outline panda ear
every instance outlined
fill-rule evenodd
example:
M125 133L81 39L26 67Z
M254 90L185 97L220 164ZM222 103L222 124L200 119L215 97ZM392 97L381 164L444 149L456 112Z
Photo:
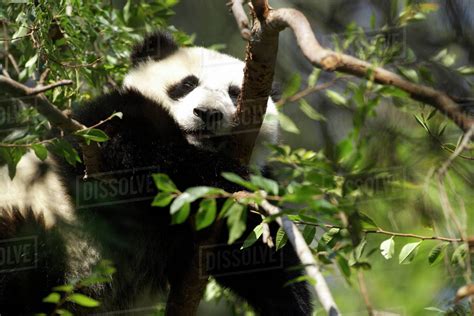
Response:
M178 50L178 45L174 40L171 34L165 31L157 31L153 33L146 36L143 41L135 46L132 51L131 55L131 59L133 66L135 66L142 62L149 60L153 60L158 61L163 59L169 56Z

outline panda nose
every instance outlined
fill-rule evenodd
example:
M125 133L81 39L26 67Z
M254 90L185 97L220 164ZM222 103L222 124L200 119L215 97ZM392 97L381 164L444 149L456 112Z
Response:
M201 119L207 124L215 122L222 120L224 115L221 111L204 107L196 107L193 111L194 115L195 115Z

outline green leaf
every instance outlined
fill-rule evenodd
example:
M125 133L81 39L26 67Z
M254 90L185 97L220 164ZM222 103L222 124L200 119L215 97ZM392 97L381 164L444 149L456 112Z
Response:
M405 92L405 91L393 86L385 86L380 89L379 93L386 97L392 96L391 97L405 98L409 97L409 93Z
M429 114L426 120L428 121L437 113L437 109L433 109Z
M252 191L257 191L259 188L250 182L245 180L239 176L233 173L225 172L221 174L225 179L231 182L235 183Z
M234 203L229 209L226 214L227 218L227 224L229 231L228 244L231 244L241 237L244 232L246 228L246 222L247 210L246 206L236 203Z
M311 119L313 120L320 121L325 121L326 119L323 115L316 111L306 100L302 99L299 101L299 105L302 112Z
M68 142L64 140L60 139L61 140L54 140L52 150L59 156L64 158L70 165L75 166L77 162L81 162L81 159L76 149Z
M370 26L372 30L374 30L376 25L376 16L375 12L372 12L370 19Z
M63 309L59 309L57 311L56 309L56 313L59 315L68 316L73 316L73 314L67 310Z
M93 129L95 128L89 129L90 128L81 130L75 132L75 135L79 136L85 139L86 143L87 144L88 144L92 141L97 142L104 142L109 140L109 138L107 134L103 131L99 129Z
M190 203L186 203L180 207L178 211L172 214L172 224L181 224L185 222L188 217L189 216L191 207L190 208Z
M354 250L354 256L356 260L359 260L361 258L367 244L367 240L365 239L363 239L357 246Z
M474 67L466 66L462 66L464 67L461 67L457 69L460 74L465 75L474 75Z
M34 151L35 155L41 160L44 161L47 157L48 152L45 146L41 144L34 144L31 146Z
M464 266L464 260L466 256L468 249L468 247L466 243L462 243L464 244L459 245L454 251L451 258L451 263L456 264L463 266Z
M388 239L387 239L380 244L380 250L383 257L388 260L392 258L395 250L395 242L392 235L392 237Z
M245 240L241 248L240 247L241 250L247 248L251 246L260 238L263 233L263 224L261 223L262 224L257 225Z
M83 287L88 287L99 284L108 283L111 281L111 278L108 276L103 275L99 274L94 274L90 276L86 278L85 278L78 283Z
M178 212L183 206L192 202L195 200L193 196L192 196L187 192L183 192L185 193L180 194L172 203L170 207L170 214L172 215Z
M409 264L413 260L416 255L418 248L422 241L418 241L420 242L409 243L404 246L400 252L399 257L399 263L402 264Z
M51 293L42 300L45 303L51 303L56 304L60 301L61 297L62 296L58 293L55 292Z
M208 195L215 195L223 193L224 191L220 189L212 187L202 186L197 186L199 187L195 187L189 188L184 192L187 193L191 196L193 200L189 202L191 202Z
M423 309L429 311L430 311L442 314L444 315L447 312L436 307L427 307Z
M123 14L124 20L127 24L129 22L131 15L130 9L131 7L131 0L128 0L125 5L123 9Z
M165 174L161 173L157 173L159 174L153 174L153 178L156 185L161 191L168 192L174 192L178 191L175 185L171 179Z
M346 279L347 282L350 283L351 270L347 259L343 256L338 254L336 260L339 267L343 274Z
M425 130L429 132L429 129L425 122L423 118L419 117L418 115L414 115L414 116L416 120Z
M205 228L209 226L214 222L216 215L217 208L215 199L205 199L201 201L198 211L196 215L196 230L200 230Z
M313 240L316 233L316 227L308 225L307 224L304 228L302 235L307 245L310 245Z
M310 87L314 87L316 84L318 80L321 73L321 69L319 68L313 68L313 70L311 74L309 75L308 80L308 86Z
M17 147L13 147L11 148L0 148L0 155L3 160L7 162L9 175L10 178L13 179L16 173L16 168L23 155L27 152L25 148Z
M418 83L419 81L419 77L416 71L416 70L398 66L398 69L401 74L407 79L413 82Z
M121 119L123 118L123 113L121 112L114 112L111 116L111 118L115 117L119 117L117 118Z
M96 307L100 305L100 302L95 300L92 298L82 294L78 293L75 293L67 297L68 302L69 301L77 304L84 307L90 307L88 308L95 307Z
M446 129L447 125L446 123L444 126L443 124L442 128L441 126L439 131L438 133L438 137L441 137L444 133Z
M326 94L329 99L335 104L338 105L345 106L347 105L347 101L346 98L339 93L333 90L326 90Z
M362 228L367 229L378 228L378 226L372 218L366 214L362 212L359 212L359 218L361 222L362 226Z
M73 291L74 290L74 286L72 285L60 285L62 286L57 286L52 289L55 291L64 292L68 293Z
M36 54L30 58L25 64L25 68L29 68L33 66L34 66L38 59L38 54Z
M337 144L336 148L336 152L337 158L339 162L342 162L348 159L351 155L354 149L354 146L351 138L346 138Z
M330 243L334 238L334 237L340 233L341 229L339 228L331 228L325 233L321 236L321 241L326 244Z
M301 275L297 277L290 280L284 284L284 287L294 284L303 282L307 282L312 285L314 286L316 284L316 280L307 275Z
M173 195L167 192L159 192L155 197L152 203L152 206L159 207L164 207L170 204L174 197Z
M440 261L443 257L446 249L449 243L445 242L444 243L440 243L434 246L430 251L428 256L428 260L430 264L430 265L434 265Z
M301 77L299 73L295 73L290 79L284 91L283 92L283 98L285 98L294 95L299 89L301 85Z
M298 128L295 124L289 117L284 114L280 112L278 116L279 121L281 128L287 132L295 134L300 134L300 132Z
M251 182L255 185L269 193L273 194L274 195L278 195L279 190L278 183L275 181L271 179L263 178L265 177L255 175L251 175L250 178Z
M276 249L277 251L285 246L288 240L288 238L285 231L280 227L277 232L275 240Z

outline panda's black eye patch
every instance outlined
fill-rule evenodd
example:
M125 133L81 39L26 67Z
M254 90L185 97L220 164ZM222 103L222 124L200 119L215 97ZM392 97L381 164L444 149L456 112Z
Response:
M179 82L168 87L167 92L168 96L173 100L177 100L185 96L195 89L199 84L199 80L196 76L192 75L186 77Z
M228 91L229 95L234 103L235 104L236 104L238 97L241 91L240 87L239 87L235 85L230 85Z

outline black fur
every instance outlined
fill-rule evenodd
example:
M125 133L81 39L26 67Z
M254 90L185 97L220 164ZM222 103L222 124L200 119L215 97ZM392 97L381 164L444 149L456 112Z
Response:
M180 225L170 225L169 210L149 206L157 192L151 178L152 173L160 172L168 174L181 191L193 186L213 186L234 192L242 189L223 179L221 173L228 170L247 178L249 170L224 151L214 152L204 151L188 144L177 124L160 105L131 90L123 90L104 95L75 111L73 118L90 127L116 112L123 112L123 119L115 118L99 126L111 139L100 145L101 175L91 175L88 181L81 180L85 170L82 164L72 167L57 157L63 178L72 199L76 204L79 227L61 227L50 232L43 227L41 220L30 215L25 218L9 215L5 217L0 209L0 228L9 227L5 232L0 231L0 239L12 238L24 227L33 227L44 245L44 259L39 261L41 267L25 274L36 279L35 283L24 282L21 286L14 283L16 276L10 277L0 286L0 290L15 285L8 297L11 306L0 304L0 313L16 310L43 312L39 299L55 285L61 284L68 275L75 275L82 271L63 271L67 267L84 266L88 255L73 257L63 251L65 240L73 247L80 241L99 251L101 258L109 259L115 264L117 271L110 286L93 289L88 293L102 302L100 311L114 311L132 308L145 293L157 293L167 289L167 285L180 277L181 272L200 250L195 241L208 234L207 229L196 233L190 220ZM259 241L245 250L240 250L242 240L232 245L226 245L228 236L225 230L220 237L219 245L211 245L213 265L210 258L205 272L213 275L218 282L246 300L262 315L307 315L311 313L310 295L305 283L283 286L301 273L287 268L300 264L290 244L277 252ZM140 47L156 43L164 43L175 50L166 37L156 36ZM261 221L261 217L250 212L246 222L250 229ZM76 237L63 239L58 232L62 229L74 231ZM133 58L143 57L142 53L136 51ZM228 259L235 264L224 264ZM87 311L77 310L78 315ZM251 232L247 230L243 239ZM194 203L191 210L196 211ZM273 234L277 228L272 226Z
M144 41L134 47L131 56L132 64L135 66L142 62L149 60L149 59L157 61L165 58L169 56L178 50L178 46L174 40L171 34L166 32L158 31L145 37Z
M0 315L15 315L22 314L31 315L39 311L51 312L51 304L42 304L42 299L50 292L52 287L63 284L65 280L65 272L67 264L67 257L64 237L58 228L46 229L43 215L35 215L31 209L27 209L22 215L17 208L0 208L0 248L2 248L2 264L0 264ZM5 260L11 260L10 265Z

